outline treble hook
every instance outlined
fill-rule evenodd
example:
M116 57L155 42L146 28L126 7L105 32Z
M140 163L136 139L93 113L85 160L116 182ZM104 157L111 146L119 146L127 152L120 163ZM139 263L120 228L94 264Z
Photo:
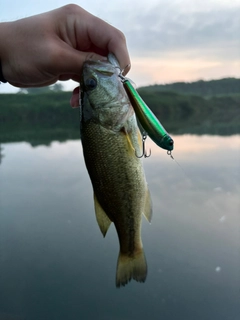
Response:
M150 152L148 156L145 149L145 140L147 139L147 135L145 134L143 134L142 139L142 146L143 152L141 156L138 156L135 151L135 154L137 158L142 158L144 156L146 158L151 156L151 150L150 148Z

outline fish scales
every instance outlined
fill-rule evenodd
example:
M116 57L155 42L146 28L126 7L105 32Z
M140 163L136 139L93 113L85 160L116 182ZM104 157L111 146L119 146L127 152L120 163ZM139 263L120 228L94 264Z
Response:
M142 213L150 222L151 216L151 201L141 160L134 154L141 152L141 139L134 112L126 93L119 78L115 65L108 62L97 62L89 61L84 64L81 82L81 137L85 162L93 187L96 218L101 231L105 236L110 225L113 221L118 235L120 246L116 277L116 287L124 286L132 279L144 283L147 273L147 267L141 239L141 225Z
M139 159L133 155L132 161L129 161L129 144L125 137L124 133L120 134L110 133L102 127L90 121L84 128L82 132L82 141L86 165L90 176L95 194L100 204L111 220L114 221L120 239L121 251L132 255L136 245L139 245L140 237L141 214L137 219L133 219L134 213L137 211L141 212L145 201L145 188L141 188L145 183L142 166L138 165ZM122 227L127 225L130 234ZM112 134L110 139L109 134Z

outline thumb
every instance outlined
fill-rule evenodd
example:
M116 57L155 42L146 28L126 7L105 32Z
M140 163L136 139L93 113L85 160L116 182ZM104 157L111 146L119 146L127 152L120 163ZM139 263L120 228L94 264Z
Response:
M70 100L70 104L72 107L73 108L79 108L79 95L80 87L76 87L73 91L72 96Z
M102 56L93 52L87 52L79 51L73 48L69 47L67 47L59 53L58 54L55 60L53 59L54 63L52 67L52 71L55 75L59 76L65 74L80 75L84 62L90 60L95 60L106 61L107 57Z

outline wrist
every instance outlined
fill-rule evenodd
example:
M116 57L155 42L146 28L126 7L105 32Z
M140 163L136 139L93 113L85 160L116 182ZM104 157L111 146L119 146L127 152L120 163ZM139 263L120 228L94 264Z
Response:
M3 83L7 83L7 81L4 77L2 72L2 68L1 61L0 59L0 83L3 82Z
M3 70L5 65L7 62L7 50L9 38L8 33L11 22L2 22L4 23L0 23L0 82L6 83L7 81L4 75L4 74Z

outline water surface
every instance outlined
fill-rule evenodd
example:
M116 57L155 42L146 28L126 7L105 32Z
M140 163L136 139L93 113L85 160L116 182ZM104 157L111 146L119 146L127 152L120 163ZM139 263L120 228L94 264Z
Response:
M104 240L95 219L91 185L84 163L80 140L71 140L63 143L52 142L50 146L41 145L33 147L27 142L2 144L2 158L0 168L0 320L66 320L92 319L107 320L139 320L143 319L162 320L238 320L240 315L240 257L239 253L240 237L239 221L240 211L240 136L223 137L213 136L174 136L175 146L174 156L180 166L163 151L147 140L147 146L152 148L152 156L144 161L146 175L153 201L153 220L150 225L143 217L142 235L148 266L148 276L144 285L133 281L122 289L115 289L115 273L119 247L115 229L113 224Z

